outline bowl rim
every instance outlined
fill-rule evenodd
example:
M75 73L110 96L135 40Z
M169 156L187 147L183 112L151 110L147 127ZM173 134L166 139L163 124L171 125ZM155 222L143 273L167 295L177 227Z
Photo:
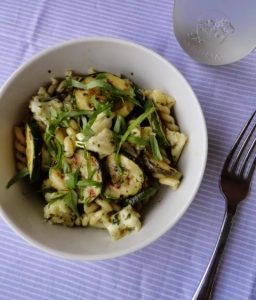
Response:
M59 258L83 261L94 261L111 259L130 254L147 246L154 242L162 236L173 227L179 221L193 201L197 193L202 181L206 166L208 153L208 138L206 122L200 103L190 84L180 71L170 62L165 58L151 49L129 40L109 37L90 37L86 38L80 38L68 40L48 47L28 59L12 73L0 89L0 102L3 95L12 83L12 81L30 65L42 57L47 55L52 52L64 47L74 44L96 42L107 42L119 44L126 46L133 47L148 53L164 63L181 77L186 84L189 91L193 96L195 98L198 111L199 112L203 130L202 143L203 152L202 159L203 159L198 181L196 185L194 185L190 195L189 201L183 207L168 226L164 227L157 232L144 239L140 244L131 244L131 246L127 247L123 250L116 250L108 254L72 254L55 249L49 246L47 246L38 241L34 238L23 232L23 230L18 227L4 211L0 205L0 216L10 227L16 234L33 246L40 250Z

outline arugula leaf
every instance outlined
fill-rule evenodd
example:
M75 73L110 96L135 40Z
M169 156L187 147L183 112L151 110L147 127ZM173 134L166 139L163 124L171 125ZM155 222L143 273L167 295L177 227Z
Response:
M139 100L138 100L134 97L130 97L126 99L128 100L128 101L142 108L143 108L143 107Z
M92 179L97 170L96 167L93 171L92 169L91 160L90 154L89 154L86 149L84 152L84 156L86 160L87 165L87 169L88 177L89 180Z
M64 193L56 193L56 196L52 197L48 203L50 205L57 201L57 200L64 199L64 198L66 194L66 192Z
M79 170L80 172L79 167L75 172L71 173L68 174L68 179L66 181L67 185L69 189L74 189L76 187L78 180L79 174Z
M91 116L89 120L85 126L85 127L82 132L87 139L94 134L91 128L97 117L100 113L105 113L107 115L110 111L110 107L108 106L102 106L100 109L95 111Z
M71 111L62 111L57 115L56 119L51 122L45 132L43 138L48 150L52 156L55 156L55 151L51 143L52 138L55 136L55 131L59 124L68 119L80 116L89 116L93 113L91 111L83 110L75 110ZM67 127L70 125L66 124L66 128Z
M101 72L97 74L96 79L105 79L106 77L106 73L102 72Z
M56 128L59 124L68 119L81 116L90 116L92 113L92 111L86 110L74 110L70 111L63 111L59 112L55 119L51 121L49 126L48 127L46 132L47 132L53 135Z
M151 135L150 138L150 143L154 159L158 160L162 160L162 156L159 148L158 142L155 136L156 135Z
M71 172L71 168L65 159L64 161L63 159L63 172L66 174Z
M68 191L64 197L64 200L67 206L74 212L77 217L79 217L79 214L77 206L78 202L78 198L77 194L74 190L70 190L69 193Z
M113 129L115 133L119 133L124 131L126 127L126 123L124 117L120 115L117 115L116 121L114 127L114 129Z
M6 186L6 189L10 188L12 185L21 179L29 175L29 171L28 171L27 167L25 167L12 177L8 182Z
M82 132L87 139L94 134L93 133L93 132L91 128L96 119L98 115L98 112L96 111L92 114L91 118L90 118L82 131Z
M155 111L153 114L148 117L149 122L153 130L156 134L158 136L159 140L163 146L170 146L169 142L166 137L164 131L162 127L162 124L157 112ZM155 107L152 101L148 99L146 102L145 107L145 108L154 107Z
M83 188L91 186L101 187L103 185L101 184L103 183L99 182L89 179L84 179L79 181L78 180L77 185L78 187L82 187Z
M135 93L133 89L124 90L120 90L116 88L107 82L105 78L103 79L99 79L93 80L85 84L81 82L74 80L70 80L69 85L76 88L83 89L88 90L86 89L100 88L104 89L108 91L114 96L119 97L123 97L129 101L141 107L142 107L141 103L135 98Z
M63 120L72 118L82 116L90 116L92 113L92 111L88 110L74 110L70 111L67 111L63 112L63 111L58 114L56 120L55 119L52 123L52 125L56 126L62 122Z
M107 110L111 111L111 104L108 102L106 102L102 103L97 100L95 96L95 94L91 99L92 102L94 106L96 111L98 111L99 114L101 112Z
M146 189L133 196L129 198L124 199L123 203L126 207L126 205L131 205L133 206L137 204L144 204L157 193L160 188L161 184L157 181L155 181L149 185Z
M86 89L91 89L99 87L99 88L103 88L108 89L108 90L112 88L112 86L101 79L99 80L100 79L93 80L88 83L85 84L81 82L72 79L69 81L69 85L76 88L83 89L88 90Z
M63 153L63 149L61 144L55 137L55 143L57 148L56 161L56 166L59 170L61 168L62 164Z
M52 148L51 140L53 137L53 135L50 130L47 130L44 132L43 139L51 156L55 156L55 152L53 146Z
M126 131L123 135L120 142L119 143L116 154L118 154L120 150L122 145L126 140L131 133L134 128L135 128L147 118L155 111L155 108L153 107L149 107L151 108L146 109L146 111L142 114L129 125Z

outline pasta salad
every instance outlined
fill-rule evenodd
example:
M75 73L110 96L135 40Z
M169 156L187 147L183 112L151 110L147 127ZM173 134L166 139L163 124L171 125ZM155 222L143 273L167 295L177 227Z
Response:
M18 172L8 183L7 188L20 178L27 177L29 181L40 193L45 201L43 216L49 223L70 226L89 226L106 229L113 240L119 239L129 233L141 230L141 219L140 212L142 208L158 191L161 185L168 185L174 190L178 188L182 175L176 166L187 140L186 135L181 132L172 112L176 102L174 98L158 90L142 90L126 77L115 75L109 72L97 72L92 70L86 75L78 75L68 70L63 79L51 78L51 83L44 87L40 87L37 94L33 96L29 103L30 118L25 125L15 126L14 131L14 142L16 165Z

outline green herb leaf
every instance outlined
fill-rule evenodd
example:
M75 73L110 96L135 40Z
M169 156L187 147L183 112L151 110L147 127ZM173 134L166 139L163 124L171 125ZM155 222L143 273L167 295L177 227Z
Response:
M91 128L97 117L100 113L105 113L106 115L110 112L110 108L109 106L105 106L100 109L94 112L91 116L85 127L82 132L87 139L93 135L94 133Z
M85 118L84 115L81 119L82 123L82 129L85 129L87 122L86 116Z
M77 186L83 188L91 186L101 187L103 185L101 184L103 183L99 182L89 179L85 179L81 180L77 182Z
M79 173L79 168L73 173L69 173L68 175L68 179L66 181L67 185L69 189L74 189L76 186L78 181Z
M48 150L52 156L55 156L55 153L53 145L51 143L52 138L54 137L56 128L62 123L68 119L80 116L89 116L93 113L91 111L83 110L74 110L70 111L61 111L57 116L55 120L51 121L51 122L45 132L43 138ZM61 124L67 127L70 126L67 124Z
M169 142L166 137L163 129L161 121L156 111L148 117L149 122L153 130L156 134L158 136L159 140L163 146L170 146ZM152 101L148 99L146 102L145 107L145 108L154 107L155 107Z
M122 133L126 128L126 122L123 116L119 115L117 115L116 121L114 127L114 129L113 129L115 133Z
M133 206L137 204L145 204L149 199L153 197L160 188L161 185L160 184L158 181L154 181L150 186L136 195L125 199L123 204L126 206L127 205L131 205Z
M58 126L62 122L71 118L82 116L90 116L92 113L92 111L88 110L74 110L70 111L62 111L58 113L55 119L51 121L49 127L47 128L47 132L50 132L48 133L53 134L55 130Z
M98 113L96 110L92 115L89 120L85 126L85 127L82 132L87 139L94 134L93 133L93 132L91 128L98 115Z
M57 200L64 199L64 198L66 194L66 192L64 193L55 193L56 195L50 199L51 200L47 203L50 205L57 201Z
M96 79L106 79L106 73L102 72L101 72L97 74Z
M139 100L138 100L134 97L128 97L126 100L142 108L143 107Z
M52 134L50 130L46 130L44 133L43 138L48 150L50 154L50 155L54 157L55 156L55 152L53 147L51 143L51 139L52 139L54 135Z
M61 143L56 139L55 138L55 143L57 148L56 161L56 166L59 170L61 168L62 164L63 153L63 149Z
M141 146L146 146L148 143L148 141L140 137L130 135L127 139L127 141L133 144Z
M70 80L69 85L76 88L88 90L89 89L97 88L101 88L106 90L110 92L113 96L119 97L123 97L129 101L139 106L142 106L140 102L135 98L135 94L133 89L131 88L127 90L120 90L116 88L107 82L105 78L103 79L99 79L93 80L85 84L81 82L74 80Z
M111 89L111 85L102 80L98 80L98 79L90 81L89 83L85 84L83 83L72 79L71 81L70 79L69 85L76 88L81 89L82 89L86 90L95 88L99 87L100 88Z
M150 139L150 143L154 159L158 160L162 160L162 156L160 151L158 143L156 138L155 135L151 135Z
M150 107L142 114L129 125L126 131L122 137L117 149L117 154L118 154L120 150L122 145L126 140L131 133L133 129L134 129L147 118L155 111L155 109L154 107Z
M109 110L110 112L111 110L111 104L108 102L106 102L102 103L97 100L95 96L95 94L90 100L93 104L95 108L96 111L98 111L98 113Z
M84 156L86 160L87 164L87 169L88 179L90 180L92 179L94 175L97 171L96 166L93 170L92 166L93 167L91 163L91 157L87 150L84 151Z
M6 186L7 190L9 188L15 183L21 179L29 175L29 172L27 168L25 168L21 170L9 180Z
M71 110L73 111L69 111L63 112L63 111L58 114L56 118L52 123L52 125L56 127L59 124L64 120L76 117L85 116L90 116L92 113L92 111L88 110Z
M66 160L64 160L62 164L63 166L63 172L66 174L71 172L71 168L69 164L68 164Z
M77 206L78 201L78 197L76 192L73 190L70 191L65 195L64 200L67 206L74 212L77 217L79 217L79 214Z

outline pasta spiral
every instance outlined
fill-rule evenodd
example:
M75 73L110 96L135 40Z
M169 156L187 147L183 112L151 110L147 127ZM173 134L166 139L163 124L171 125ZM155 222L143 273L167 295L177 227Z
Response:
M173 131L179 131L179 128L175 121L174 117L171 114L171 110L173 106L174 106L176 102L175 99L170 96L163 93L157 90L146 90L144 94L145 94L145 96L152 100L157 110L159 116L166 128L167 128Z

